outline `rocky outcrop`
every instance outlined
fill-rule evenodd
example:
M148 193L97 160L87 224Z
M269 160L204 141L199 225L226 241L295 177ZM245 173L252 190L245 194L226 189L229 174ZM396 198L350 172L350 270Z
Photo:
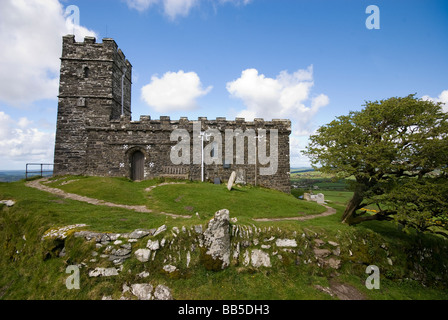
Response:
M221 261L221 268L223 269L229 266L230 262L230 237L229 212L226 208L215 213L214 218L209 221L208 226L203 235L204 237L204 244L206 248L205 254L209 256L213 259Z
M134 279L150 278L155 273L162 274L171 279L177 279L186 276L200 265L209 270L217 271L234 266L253 269L274 268L287 264L295 263L296 265L313 264L321 268L339 269L342 264L340 245L333 241L320 240L318 234L290 232L282 230L277 227L259 227L254 225L238 224L236 219L232 224L228 210L223 209L216 212L207 225L175 226L170 229L165 225L152 229L138 229L128 233L104 233L80 230L84 225L79 224L53 229L46 233L46 237L63 239L71 234L75 237L82 238L94 244L91 258L79 262L87 271L89 277L110 277L119 276L125 261L129 259L136 259L130 265L136 268ZM129 286L122 298L147 300L173 298L168 288L147 283L135 283ZM62 256L68 255L64 247ZM345 254L351 254L349 248Z

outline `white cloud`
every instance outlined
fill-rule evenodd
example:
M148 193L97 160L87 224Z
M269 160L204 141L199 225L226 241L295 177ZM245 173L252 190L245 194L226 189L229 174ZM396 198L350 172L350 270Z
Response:
M14 167L13 163L38 162L52 162L54 149L54 141L55 137L54 133L45 132L31 126L32 122L26 118L22 118L15 122L10 116L2 111L0 111L0 168L9 168ZM28 127L25 126L26 123Z
M206 1L202 0L126 0L129 8L142 12L146 10L155 5L162 5L164 13L167 16L172 20L176 19L179 16L187 16L190 12L193 7L201 5L199 4ZM245 5L249 4L253 0L209 0L206 2L211 2L213 5L218 4L223 4L230 3L236 5Z
M73 23L72 15L67 15L58 0L3 0L0 3L0 41L3 45L0 51L0 99L10 104L19 105L42 99L55 99L58 91L58 82L62 41L62 36L74 32L78 39L82 39L87 35L95 35L95 33L83 27Z
M166 72L160 79L156 76L151 76L151 82L143 87L141 90L141 97L147 104L159 112L163 112L187 110L191 110L197 107L196 99L207 94L211 91L212 86L203 89L199 76L194 72L185 72L181 70L177 72Z
M235 5L246 5L252 2L252 0L219 0L219 3L225 4L226 3L231 3Z
M163 1L164 5L164 9L165 13L170 17L168 18L174 19L178 16L187 16L189 13L192 7L196 5L199 1L197 0L165 0Z
M292 120L293 124L293 134L300 135L309 135L311 128L310 121L315 114L323 107L329 104L329 99L326 95L322 94L315 96L311 96L311 90L314 84L313 79L313 66L309 66L306 70L299 70L291 74L286 71L282 71L275 79L267 77L259 72L255 69L247 69L242 72L241 77L233 81L227 83L227 89L231 96L242 100L246 108L237 115L243 117L249 120L258 117L268 120L276 118L287 118Z
M302 153L301 151L305 149L305 148L308 143L308 137L306 136L297 136L291 135L290 138L290 166L293 167L309 167L311 166L309 158Z
M440 102L442 103L442 107L444 112L448 112L448 90L445 90L441 92L441 93L437 98L433 98L427 95L423 96L422 99L425 100L429 100L435 102Z
M129 8L135 9L139 11L143 11L147 10L150 6L159 2L159 0L129 0L125 1L127 2Z

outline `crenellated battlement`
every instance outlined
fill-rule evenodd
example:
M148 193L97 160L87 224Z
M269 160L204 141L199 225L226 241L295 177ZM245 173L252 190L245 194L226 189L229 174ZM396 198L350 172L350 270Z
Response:
M159 126L162 124L179 127L191 127L194 123L201 122L203 127L207 127L232 128L236 127L253 128L274 128L286 133L291 131L291 121L287 119L273 119L269 121L266 121L262 118L256 118L252 121L246 121L245 118L236 118L233 120L227 120L226 117L218 117L215 119L207 119L207 117L198 117L197 120L191 120L186 117L182 117L177 120L173 120L168 116L162 116L158 119L151 119L151 115L141 115L139 120L133 121L129 117L123 116L119 119L111 120L110 125L111 129L122 128L132 129L134 128L150 126L153 130L154 126Z
M101 43L97 43L95 37L87 36L85 37L83 42L76 42L75 35L67 35L63 37L63 48L61 60L73 60L96 61L100 60L113 62L120 61L129 68L133 68L131 64L117 44L112 38L103 38Z

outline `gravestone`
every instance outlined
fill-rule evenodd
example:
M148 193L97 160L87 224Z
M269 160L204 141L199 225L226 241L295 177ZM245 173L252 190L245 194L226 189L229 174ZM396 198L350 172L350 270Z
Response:
M231 190L233 185L235 181L236 176L236 172L234 171L232 172L227 184L227 187L229 191Z
M236 169L236 174L235 183L238 184L246 184L246 178L245 169L241 168L237 168L239 169Z
M221 181L219 177L218 178L214 178L214 184L219 184L217 185L221 184Z
M324 194L320 193L318 194L317 195L316 200L318 204L324 204Z

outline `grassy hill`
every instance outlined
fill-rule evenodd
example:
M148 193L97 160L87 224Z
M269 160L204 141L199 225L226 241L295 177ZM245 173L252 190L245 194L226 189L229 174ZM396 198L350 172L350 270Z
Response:
M187 270L178 277L169 276L149 264L150 281L168 285L176 299L335 299L316 287L330 287L334 281L352 286L368 299L448 299L446 267L448 263L447 241L432 235L403 233L391 222L370 222L354 227L342 225L339 221L345 202L352 193L345 191L323 191L331 206L338 211L335 215L303 221L278 221L256 222L254 218L276 218L311 215L325 211L324 207L300 200L293 196L257 187L237 187L230 192L222 185L194 182L160 186L148 191L144 189L160 184L162 180L135 182L120 178L80 177L67 176L53 179L46 185L66 192L126 205L144 205L153 212L147 213L86 203L65 198L25 186L25 181L0 184L0 200L11 199L17 201L13 207L0 206L0 242L2 246L0 256L0 299L100 299L105 295L117 296L125 282L136 281L135 273L147 270L133 258L124 262L122 272L115 278L91 278L81 274L81 290L67 290L65 286L67 265L89 261L94 245L70 236L64 241L68 256L60 257L51 254L51 244L41 240L44 233L52 228L76 224L86 224L85 230L100 232L130 232L139 228L157 228L164 224L169 229L205 225L217 210L227 208L238 226L254 226L260 228L273 228L285 235L295 234L340 243L342 266L337 271L287 260L276 264L270 269L256 269L236 266L217 272L200 266ZM368 290L364 285L367 275L364 270L368 264L379 264L381 268L381 290ZM168 213L191 216L188 220L163 214Z

